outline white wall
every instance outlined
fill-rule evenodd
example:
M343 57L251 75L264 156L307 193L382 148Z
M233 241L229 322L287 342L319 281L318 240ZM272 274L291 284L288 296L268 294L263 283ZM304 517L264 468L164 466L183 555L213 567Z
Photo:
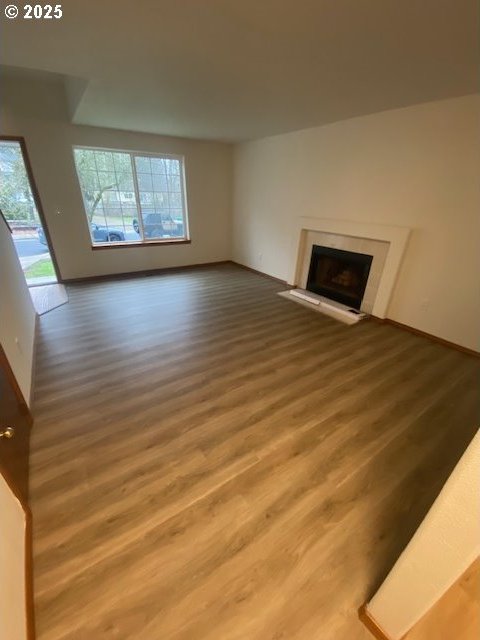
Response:
M369 613L392 640L399 640L426 613L475 560L480 554L480 475L480 433L477 433L456 467L424 520L385 581L367 607Z
M478 145L480 129L478 96L468 96L389 111L238 145L234 155L234 197L233 252L236 261L282 279L287 279L291 238L295 219L300 216L341 219L412 227L412 233L386 317L478 351L480 341L480 299L478 281L480 270L480 199L478 175L479 160Z
M69 121L68 110L63 84L59 79L24 77L7 77L2 80L1 133L25 137L35 179L38 187L62 276L66 279L218 261L231 259L231 247L232 145L73 125ZM185 161L191 244L114 249L92 252L89 232L75 169L72 149L72 145L82 145L184 155Z
M0 343L6 355L27 404L30 404L34 350L35 326L36 314L15 249L10 232L3 219L0 218Z

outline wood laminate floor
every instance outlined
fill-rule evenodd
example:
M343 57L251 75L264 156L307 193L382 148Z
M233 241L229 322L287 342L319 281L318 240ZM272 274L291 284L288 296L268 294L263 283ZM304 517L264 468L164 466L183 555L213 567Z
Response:
M31 493L34 522L35 592L38 640L365 640L370 636L357 620L357 609L377 588L422 519L479 424L477 386L480 361L394 327L367 321L349 327L276 296L279 284L227 264L158 276L69 286L70 303L40 318L31 473Z

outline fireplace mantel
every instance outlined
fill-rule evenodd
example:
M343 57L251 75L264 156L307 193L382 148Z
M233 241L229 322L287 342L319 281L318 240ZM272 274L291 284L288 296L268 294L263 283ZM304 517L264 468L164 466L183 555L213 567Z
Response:
M310 231L370 240L376 240L390 243L372 310L373 315L380 318L386 317L387 309L395 283L410 233L410 229L406 227L357 222L353 221L309 217L298 217L292 237L291 260L288 283L293 286L299 286L304 258L306 234Z

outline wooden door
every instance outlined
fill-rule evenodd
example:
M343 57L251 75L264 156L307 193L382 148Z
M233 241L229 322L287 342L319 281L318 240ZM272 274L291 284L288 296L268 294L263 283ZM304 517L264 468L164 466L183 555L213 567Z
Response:
M0 346L0 472L6 477L16 494L21 498L24 503L28 504L28 470L29 442L31 418L4 353Z
M12 640L33 640L35 635L34 626L32 554L32 527L31 514L28 504L28 468L29 440L31 420L30 415L3 351L0 346L0 638Z

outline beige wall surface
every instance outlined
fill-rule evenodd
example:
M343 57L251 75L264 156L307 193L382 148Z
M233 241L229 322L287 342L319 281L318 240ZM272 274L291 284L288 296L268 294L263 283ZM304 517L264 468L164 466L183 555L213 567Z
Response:
M36 314L14 246L11 235L4 221L0 218L0 343L6 355L27 404L29 404L31 391L34 350L35 324Z
M0 130L3 135L15 135L25 137L35 179L37 184L62 277L66 279L227 260L231 258L231 219L232 149L231 145L115 130L73 125L69 122L68 109L63 84L59 80L5 77L2 81L2 102L0 114ZM92 252L87 221L75 169L72 149L74 145L92 146L128 150L177 154L185 156L187 195L191 244L114 249Z
M480 503L479 499L480 483L479 469L480 465L480 434L478 432L459 462L424 520L383 584L368 605L368 611L384 631L394 640L400 639L426 613L473 562L480 554Z
M478 178L480 121L478 96L467 96L409 107L237 145L234 154L234 193L233 254L236 261L282 279L287 279L292 234L299 216L339 219L410 227L412 231L386 317L478 351L480 343L480 299L478 281L480 270L480 195Z
M27 640L27 623L25 593L25 514L22 507L1 474L0 475L0 582L0 639L5 640Z

